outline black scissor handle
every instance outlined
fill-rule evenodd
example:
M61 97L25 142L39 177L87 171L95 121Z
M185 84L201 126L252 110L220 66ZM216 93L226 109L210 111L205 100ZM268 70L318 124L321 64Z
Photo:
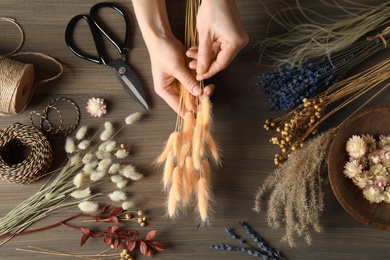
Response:
M103 2L97 4L92 7L90 11L90 15L97 29L116 47L120 54L122 54L128 51L129 51L129 39L131 27L131 24L130 19L126 11L119 6L112 3L107 2ZM123 43L123 45L119 45L114 39L113 35L111 35L109 31L105 29L104 28L103 24L97 19L97 12L102 8L111 8L118 12L123 18L125 22L125 35Z
M92 21L90 16L86 15L77 15L71 19L67 26L65 33L65 40L68 47L75 55L81 58L98 64L102 64L106 65L106 61L105 57L102 57L103 53L102 47L96 30L94 22ZM91 55L89 55L81 51L75 44L73 40L73 32L76 25L80 20L85 20L88 24L90 30L94 41L96 50L99 57L95 57Z

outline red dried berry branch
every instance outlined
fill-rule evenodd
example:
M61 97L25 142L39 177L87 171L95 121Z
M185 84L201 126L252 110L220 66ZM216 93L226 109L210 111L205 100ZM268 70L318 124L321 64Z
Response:
M146 256L150 256L153 251L162 251L167 247L160 242L152 241L156 234L156 230L149 231L144 239L139 239L139 232L136 230L120 230L119 221L118 216L123 213L123 208L114 208L110 210L110 206L107 206L96 215L84 214L80 213L54 224L44 227L32 230L30 230L14 234L7 234L0 236L0 238L16 237L50 229L55 227L62 226L72 229L81 231L83 234L81 238L81 246L87 242L89 238L103 237L104 243L112 247L117 251L125 247L130 251L132 251L138 247L139 247L141 253ZM101 231L94 231L87 227L78 227L67 224L70 220L75 219L80 217L91 218L98 222L111 222L116 224L109 227L103 232ZM125 240L125 244L123 244L123 240Z

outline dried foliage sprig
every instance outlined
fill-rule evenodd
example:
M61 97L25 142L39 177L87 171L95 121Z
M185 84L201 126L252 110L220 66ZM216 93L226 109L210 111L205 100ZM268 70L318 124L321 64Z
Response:
M298 65L309 58L317 58L329 55L344 50L369 32L376 30L383 26L388 26L389 22L387 18L390 14L390 2L386 2L376 6L359 4L344 0L345 4L325 1L320 2L330 8L334 8L336 13L344 12L333 17L326 16L302 6L299 1L296 1L297 5L296 7L289 6L283 7L278 6L277 12L273 13L263 4L271 18L270 25L274 22L282 27L286 29L286 33L272 37L268 37L259 43L260 59L265 58L273 60L277 67L288 64L292 66Z
M211 114L211 104L208 97L201 98L192 96L183 86L180 86L180 94L179 113L176 124L175 131L170 135L163 151L156 160L157 163L164 165L163 178L163 189L168 193L167 204L167 212L169 217L174 218L178 215L180 209L185 209L194 198L198 202L195 211L199 216L202 225L209 223L212 210L212 203L213 197L211 187L211 162L219 166L220 162L220 157L218 148L214 139L211 133L211 127L212 121ZM188 48L197 43L197 35L195 21L197 11L200 4L199 0L187 0L186 35L185 42ZM201 81L199 86L203 89L203 81ZM180 117L181 112L185 115Z
M373 55L386 48L389 41L388 33L390 32L389 27L381 33L362 41L359 41L346 48L346 49L334 54L328 54L320 60L306 59L297 66L287 65L276 69L270 73L263 73L256 76L260 79L256 85L257 87L269 96L270 105L272 110L288 110L295 107L302 102L303 98L311 98L321 91L326 91L326 89L342 79L353 68Z
M149 231L144 239L139 239L139 232L133 229L127 230L121 230L119 224L121 219L120 215L124 213L123 208L114 208L110 209L110 206L107 206L97 214L92 215L80 213L54 224L41 228L18 233L16 234L7 234L0 236L0 238L20 236L38 232L54 228L59 226L63 226L75 230L77 230L83 233L80 244L82 246L91 238L96 238L103 237L103 242L118 252L123 248L131 252L138 247L143 255L150 256L153 251L163 251L166 247L161 243L156 241L152 241L156 234L156 230ZM114 225L107 227L105 231L95 231L90 228L85 226L81 227L77 227L68 223L69 222L80 217L89 218L95 220L96 222L113 223Z
M255 257L260 257L264 260L280 260L284 259L279 251L272 248L272 247L265 243L264 239L260 236L254 231L244 222L240 221L239 223L250 236L257 245L258 246L253 246L249 244L244 240L239 237L233 230L229 228L225 228L226 233L234 239L238 241L241 244L249 246L247 247L241 246L235 247L237 246L231 246L227 244L211 245L210 244L210 248L214 249L232 251L238 251L246 253Z
M51 177L45 185L36 193L17 206L6 215L0 219L0 235L11 233L16 234L24 230L37 221L60 210L77 204L81 210L88 213L93 213L97 211L100 206L96 199L107 195L107 190L119 189L108 194L113 203L122 203L122 209L130 209L134 204L127 197L125 193L122 189L126 186L128 182L139 180L143 176L132 165L127 163L125 159L128 158L129 153L124 145L118 145L114 139L115 135L125 127L132 124L140 117L139 113L135 113L126 118L126 124L115 133L112 123L106 121L97 142L93 136L91 140L86 139L88 127L84 126L79 129L74 137L68 137L65 143L65 150L68 154L68 158L62 167L51 173ZM91 189L103 183L106 185L115 175L116 177L108 189L94 194ZM5 239L0 245L6 243L9 239Z
M275 155L274 161L276 165L286 160L291 152L303 146L305 140L311 134L315 134L320 124L332 115L347 105L383 82L390 77L390 59L387 59L362 72L341 81L333 85L326 91L317 95L310 99L304 99L302 103L295 109L273 120L267 119L264 126L265 130L275 130L276 134L271 138L270 142L276 145L280 148L281 152ZM337 106L326 112L324 108L337 101L341 101Z

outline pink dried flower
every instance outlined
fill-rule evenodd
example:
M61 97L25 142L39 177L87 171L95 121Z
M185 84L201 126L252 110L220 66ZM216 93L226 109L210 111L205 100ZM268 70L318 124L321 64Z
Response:
M87 103L86 110L91 116L96 117L101 117L107 113L106 106L104 99L100 98L96 98L92 97L94 98L89 99Z

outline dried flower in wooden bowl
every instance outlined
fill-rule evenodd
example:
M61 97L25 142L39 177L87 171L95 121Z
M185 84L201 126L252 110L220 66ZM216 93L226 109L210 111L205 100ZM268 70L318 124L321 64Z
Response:
M374 138L378 138L382 135L390 133L390 126L386 119L390 117L390 105L381 105L369 108L354 115L342 124L333 140L328 157L328 171L329 179L333 192L340 203L347 212L362 223L375 228L385 230L390 230L390 203L380 202L389 200L386 196L386 192L389 175L381 171L388 166L387 160L382 160L388 153L382 149L386 149L389 138L382 137L382 141L376 142ZM370 177L365 176L366 172ZM370 171L371 164L373 167Z

